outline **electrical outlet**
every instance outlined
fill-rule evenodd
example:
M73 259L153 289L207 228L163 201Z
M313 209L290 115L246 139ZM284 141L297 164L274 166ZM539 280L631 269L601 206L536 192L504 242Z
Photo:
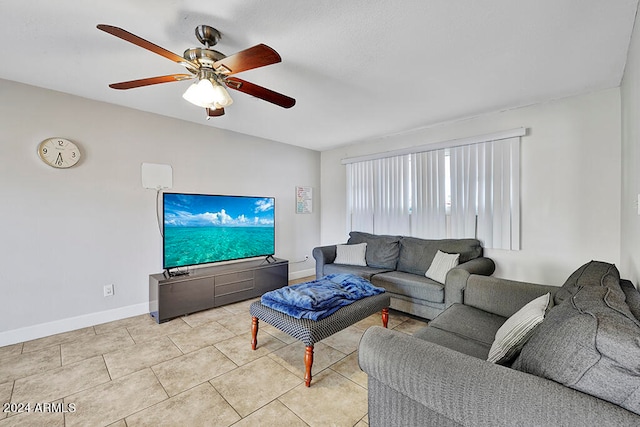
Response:
M114 296L114 285L112 284L107 284L109 285L105 285L103 291L104 289L104 297Z

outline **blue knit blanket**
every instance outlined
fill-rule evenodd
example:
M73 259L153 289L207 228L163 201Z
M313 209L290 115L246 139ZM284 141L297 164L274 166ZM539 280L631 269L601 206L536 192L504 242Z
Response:
M367 279L351 274L331 274L319 279L281 288L265 293L261 298L261 304L299 319L304 318L315 320L319 320L328 316L342 307L350 304L360 299L386 292L383 288L374 287Z

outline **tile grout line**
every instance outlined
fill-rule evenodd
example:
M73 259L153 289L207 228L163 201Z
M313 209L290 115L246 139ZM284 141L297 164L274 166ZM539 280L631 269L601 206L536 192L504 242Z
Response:
M111 373L109 369L109 367L104 356L106 355L104 354L101 355L103 362L105 366L106 372L107 370L107 374L109 377L110 381L112 381L114 380Z
M368 388L363 386L360 384L354 381L350 378L346 376L340 372L332 368L333 365L325 369L327 369L341 376L347 380L351 382L355 385L361 388L366 391L368 391Z
M240 419L231 425L236 424L241 421L247 417L242 417L242 416L237 410L227 399L215 386L211 381L211 380L206 381L224 401L229 407L233 409L233 410L240 418ZM233 371L228 371L231 372Z
M309 425L300 416L297 412L285 405L281 398L288 393L303 384L302 379L298 384L283 392L277 397L266 403L245 416L241 416L236 408L218 390L212 383L213 380L236 370L250 363L263 358L267 358L276 363L283 368L295 375L297 374L269 356L274 354L279 350L297 342L289 343L279 340L276 335L264 330L260 331L270 336L274 341L279 341L284 345L278 349L272 350L256 359L240 364L237 363L218 348L217 344L232 340L246 333L247 332L237 333L215 320L198 325L192 325L180 316L180 325L185 324L191 329L175 331L170 327L165 331L156 336L152 330L146 331L147 324L140 323L141 330L139 338L139 342L134 339L131 329L138 326L132 323L127 326L121 326L134 345L129 347L142 346L151 341L168 338L173 348L178 350L180 354L158 363L152 366L146 365L143 369L139 369L126 375L134 374L144 369L150 369L154 377L167 397L162 400L125 416L119 420L113 421L128 425L126 418L157 405L164 403L193 389L207 383L235 413L240 419L232 424L238 423L276 401L293 414L299 420L305 425ZM186 389L181 391L174 396L170 396L153 367L165 362L179 358L208 347L212 347L218 351L236 367L231 370L217 375L198 384L193 385ZM229 332L231 336L222 340L207 345L199 349L186 353L180 348L174 339L169 335L179 336L210 323L217 323L223 329ZM344 373L340 372L335 369L335 365L344 361L353 355L357 350L347 353L329 344L324 344L343 355L338 359L332 362L326 367L313 375L316 376L322 373L336 373L342 378L366 392L367 388L348 377L349 370L344 370ZM44 372L52 371L69 365L63 365L63 344L73 343L73 336L56 344L48 345L40 349L36 348L37 352L54 346L58 346L57 353L57 357L59 365L57 367L47 368ZM115 381L107 363L106 355L127 350L123 348L100 353L104 367L107 372L108 381L99 385L111 383ZM16 350L12 350L19 356L32 353L28 351L25 353L26 345L23 341ZM234 307L234 310L230 310L225 307L219 307L230 316L238 316L247 312L237 313L239 307ZM12 383L10 394L10 401L14 397L16 390L16 383L20 378L15 378ZM100 336L95 325L91 327L91 333L87 333L86 336ZM364 420L368 420L368 412L354 424L354 426L361 422L368 424ZM83 358L72 363L80 363L96 356L83 356ZM411 318L405 320L401 320L395 327L395 329ZM65 427L67 424L67 415L64 414L63 420ZM64 401L71 395L60 398ZM344 347L349 348L345 342ZM91 388L82 390L83 391L90 390ZM73 394L80 393L80 391L72 393ZM198 318L204 320L206 317ZM146 340L145 337L151 337Z
M276 400L277 400L292 413L306 425L309 426L311 425L309 424L303 419L291 408L284 402L281 400L279 399L283 396L282 395L275 399Z

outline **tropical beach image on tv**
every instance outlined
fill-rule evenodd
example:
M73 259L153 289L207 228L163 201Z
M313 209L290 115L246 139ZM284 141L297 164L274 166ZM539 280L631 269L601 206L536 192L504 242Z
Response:
M275 251L275 199L271 197L256 197L171 193L163 193L164 230L163 257L163 265L165 269L209 263L273 255Z

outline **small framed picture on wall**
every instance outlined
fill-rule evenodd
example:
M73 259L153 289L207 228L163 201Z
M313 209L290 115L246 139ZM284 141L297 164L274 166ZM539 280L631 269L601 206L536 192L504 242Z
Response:
M312 187L308 186L296 186L296 214L307 214L312 213L313 204L312 191Z

